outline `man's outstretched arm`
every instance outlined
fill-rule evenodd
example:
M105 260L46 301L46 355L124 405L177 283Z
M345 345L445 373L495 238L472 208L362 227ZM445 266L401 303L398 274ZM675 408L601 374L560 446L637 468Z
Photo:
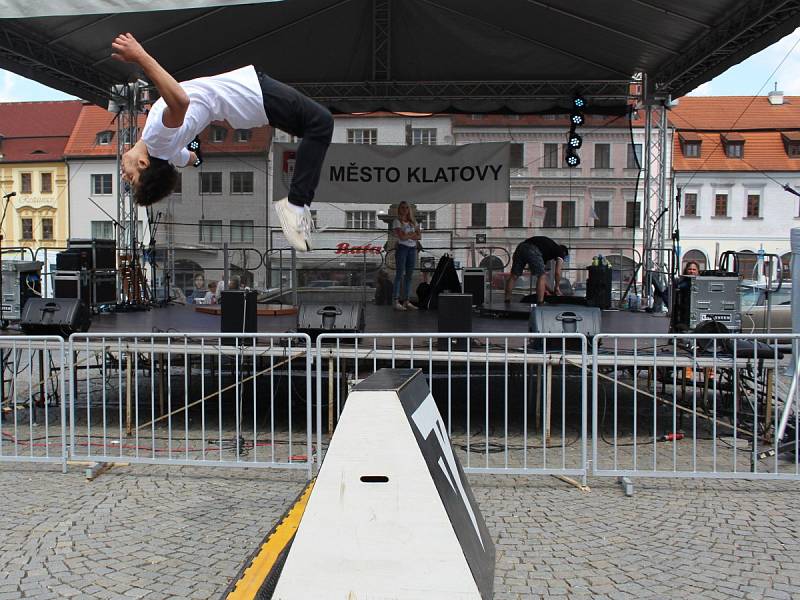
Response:
M131 62L139 65L143 70L145 74L156 87L167 105L167 109L163 113L162 122L165 127L175 128L182 125L185 114L189 106L189 97L178 83L153 57L146 52L138 41L129 32L117 36L112 44L113 52L111 57L124 62Z

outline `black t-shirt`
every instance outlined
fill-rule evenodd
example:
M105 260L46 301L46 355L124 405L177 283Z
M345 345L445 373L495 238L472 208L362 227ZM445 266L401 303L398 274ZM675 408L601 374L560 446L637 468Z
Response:
M558 258L564 258L567 256L563 251L562 247L550 238L543 236L536 236L526 239L524 243L533 245L539 248L545 263L546 262Z

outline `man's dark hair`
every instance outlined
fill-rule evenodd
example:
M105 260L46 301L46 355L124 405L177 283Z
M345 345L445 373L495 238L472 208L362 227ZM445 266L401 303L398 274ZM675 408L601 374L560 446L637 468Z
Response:
M173 190L177 182L178 175L177 171L173 165L167 161L159 158L151 157L149 166L141 171L139 175L139 180L134 192L134 198L137 205L144 206L148 206L168 196Z
M568 247L564 245L560 245L560 248L562 253L561 257L563 258L567 257L569 253L569 249Z

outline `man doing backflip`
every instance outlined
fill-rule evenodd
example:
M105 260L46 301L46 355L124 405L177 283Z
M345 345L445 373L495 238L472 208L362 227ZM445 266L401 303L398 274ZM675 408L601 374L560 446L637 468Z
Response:
M311 250L310 237L313 222L309 208L319 181L323 161L332 137L333 118L327 109L290 87L256 71L252 65L225 73L178 83L141 45L130 33L118 35L112 44L114 59L139 65L162 97L151 106L140 140L122 156L123 179L131 184L136 204L147 206L171 194L177 179L176 167L196 164L197 155L187 149L188 144L214 120L226 120L233 128L244 129L270 125L302 139L297 149L294 172L288 197L274 203L285 236L290 245L301 251Z
M536 287L537 303L541 304L544 300L545 291L560 295L559 283L561 279L561 272L563 261L570 252L566 246L557 244L554 240L544 236L534 236L523 241L516 248L513 254L511 272L506 282L505 293L505 302L511 302L513 286L527 265L533 277L537 278ZM545 272L545 265L548 261L556 259L553 290L549 289Z

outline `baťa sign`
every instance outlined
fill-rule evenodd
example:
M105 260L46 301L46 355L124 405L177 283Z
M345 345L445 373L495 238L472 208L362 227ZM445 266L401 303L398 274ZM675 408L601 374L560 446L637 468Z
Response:
M404 200L416 203L470 203L507 202L509 197L510 145L506 142L459 145L440 145L386 146L358 144L332 144L328 149L315 197L317 201L337 203L381 203L392 204ZM274 200L287 197L295 166L297 144L275 143L273 164Z

